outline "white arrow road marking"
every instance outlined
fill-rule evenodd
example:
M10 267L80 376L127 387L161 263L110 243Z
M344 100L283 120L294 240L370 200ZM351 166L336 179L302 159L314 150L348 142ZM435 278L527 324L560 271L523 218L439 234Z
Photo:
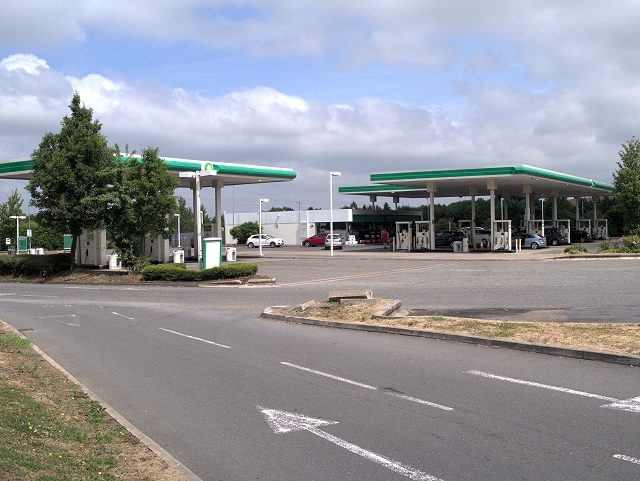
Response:
M608 397L561 387L548 385L501 376L474 370L469 370L467 373L488 378L506 381L508 382L557 391L575 395L603 400L612 402L609 404L603 405L599 407L613 409L624 410L624 411L640 413L640 397L633 398L626 400L619 400L615 398Z
M281 362L281 364L308 372L357 386L367 389L378 391L381 391L377 387L365 384L319 371L286 362ZM427 401L397 393L384 391L386 394L410 401L426 405L448 411L452 411L453 408Z
M130 320L135 320L134 318L128 317L124 315L112 311L111 313L114 315Z
M640 464L640 459L624 455L621 454L617 454L613 456L615 458L626 461L636 464Z
M196 337L163 328L158 328L161 330L181 336L196 340L217 346L230 349L232 347L225 345L221 344L211 341Z
M604 408L623 410L631 412L635 412L640 413L640 397L635 397L637 398L633 398L626 400L622 400L614 402L611 404L600 406Z
M347 442L335 436L329 434L319 429L318 426L326 426L338 423L335 421L330 421L306 416L279 410L265 408L256 406L262 412L265 419L275 433L284 433L303 430L308 431L349 451L415 481L442 481L440 479L400 463L384 456L366 450L356 445Z

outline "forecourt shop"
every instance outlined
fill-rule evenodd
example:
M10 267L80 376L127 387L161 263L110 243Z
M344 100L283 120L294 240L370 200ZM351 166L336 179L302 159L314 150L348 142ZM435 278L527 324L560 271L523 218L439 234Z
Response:
M179 188L188 188L192 190L195 233L194 238L194 248L200 263L202 256L202 226L200 213L200 189L210 187L215 190L215 220L213 236L217 238L222 238L222 210L221 192L223 187L227 186L290 181L296 178L297 173L290 169L251 165L169 158L163 158L170 173L180 181ZM106 243L104 230L86 234L83 244L90 245L91 249L86 248L77 258L81 260L81 264L106 265ZM33 162L31 158L21 159L0 161L0 179L23 180L27 181L31 179ZM168 240L157 238L159 247L155 251L161 256L157 260L167 262L169 258L169 251Z
M471 244L475 246L475 199L480 196L488 196L490 201L491 223L491 249L496 250L511 250L510 239L511 220L507 219L505 202L500 213L500 219L496 219L496 194L503 198L516 197L525 199L525 209L522 227L528 232L533 232L541 222L533 218L530 210L534 199L543 198L549 200L552 208L552 227L558 227L561 222L569 230L571 219L557 219L557 198L567 196L576 200L576 212L573 226L579 229L588 225L598 229L599 224L606 224L606 220L597 218L596 201L602 196L612 196L616 188L610 184L521 164L491 167L382 172L370 174L371 185L338 187L339 194L368 196L372 202L376 202L378 197L390 197L397 205L402 198L429 198L430 212L429 220L422 225L416 225L416 229L422 228L428 247L435 245L434 218L434 198L471 198L472 218L466 222L470 228ZM594 203L593 219L581 219L578 200L584 197L592 199ZM411 229L410 225L399 225L398 237L405 228Z

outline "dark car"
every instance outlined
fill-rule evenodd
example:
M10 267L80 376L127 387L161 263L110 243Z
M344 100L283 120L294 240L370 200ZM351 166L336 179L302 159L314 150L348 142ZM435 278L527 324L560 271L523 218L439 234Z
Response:
M567 244L569 243L567 231L566 229L556 228L554 227L544 228L544 236L546 239L548 245L554 246Z
M571 229L570 234L571 243L580 242L578 243L592 242L593 238L589 232L583 230Z
M444 230L435 233L435 246L440 247L444 246L453 247L453 242L462 241L465 237L463 232L450 230Z
M329 232L322 232L306 238L302 241L302 245L305 247L324 246L326 237L329 235Z

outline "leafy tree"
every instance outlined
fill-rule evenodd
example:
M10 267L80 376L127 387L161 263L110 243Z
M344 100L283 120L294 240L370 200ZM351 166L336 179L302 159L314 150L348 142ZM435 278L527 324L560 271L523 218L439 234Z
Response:
M31 204L40 209L44 226L74 235L71 253L72 266L75 262L76 240L83 230L104 227L108 216L108 206L104 203L113 184L116 164L114 157L114 150L108 146L106 137L100 133L102 125L98 120L93 121L93 110L82 105L79 93L75 92L70 105L71 115L62 119L60 133L46 132L38 147L31 155L33 162L32 177L26 188L31 194Z
M290 211L294 211L294 209L290 207L285 206L283 207L271 207L269 211L270 212L275 212Z
M233 237L237 240L238 244L244 244L250 236L259 233L259 222L246 222L234 227L229 231L232 237Z
M146 235L168 237L169 220L168 215L173 209L175 205L173 194L178 182L168 171L164 160L158 156L159 149L149 147L142 150L140 158L126 154L124 157L118 154L121 161L113 188L110 223L112 240L120 254L125 265L132 266L144 255L144 240Z
M617 162L619 169L613 173L614 184L616 188L616 192L615 197L622 211L625 227L625 231L635 235L640 233L640 140L634 137L626 143L622 145L622 150L618 152L621 162Z
M1 250L7 250L7 246L4 241L5 238L9 238L14 239L16 234L16 220L10 218L10 216L25 215L22 209L23 199L15 188L5 203L0 204L0 236L2 240L1 246ZM20 233L26 232L27 224L23 222L20 225Z

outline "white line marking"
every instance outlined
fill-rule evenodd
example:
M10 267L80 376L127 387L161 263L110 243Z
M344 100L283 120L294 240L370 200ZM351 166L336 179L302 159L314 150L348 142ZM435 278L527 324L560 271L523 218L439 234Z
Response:
M614 402L611 404L600 406L604 408L623 410L624 411L640 413L640 397L635 397L637 398L633 398L626 400L622 400Z
M535 387L557 391L569 394L571 394L613 402L618 401L617 399L613 398L590 393L570 389L556 386L547 385L539 383L527 381L501 376L474 370L469 370L467 373L488 378L500 380Z
M281 364L301 370L350 384L372 390L381 391L377 387L361 383L344 378L333 375L301 366L286 362L281 362ZM396 393L386 391L382 391L389 395L410 401L426 405L448 411L452 411L454 409L443 405Z
M440 479L386 457L364 449L358 446L318 429L318 426L324 426L338 423L337 422L314 418L293 413L271 409L267 409L257 406L262 413L271 428L277 433L283 433L304 430L308 431L334 444L375 463L415 481L442 481Z
M117 316L130 320L135 320L134 318L128 317L123 315L116 312L114 312L112 311L111 313Z
M640 459L629 456L624 455L620 454L615 454L613 457L618 459L630 462L636 464L640 464Z
M86 290L99 290L102 288L96 287L91 287L73 286L63 286L63 289L67 289Z
M225 345L221 344L211 341L196 337L181 333L163 328L158 328L161 330L181 336L200 341L220 347L221 347L229 349L232 347Z
M70 315L61 315L55 316L57 315L47 316L36 316L40 319L55 319L67 317L71 317L75 318L77 316L72 314Z

